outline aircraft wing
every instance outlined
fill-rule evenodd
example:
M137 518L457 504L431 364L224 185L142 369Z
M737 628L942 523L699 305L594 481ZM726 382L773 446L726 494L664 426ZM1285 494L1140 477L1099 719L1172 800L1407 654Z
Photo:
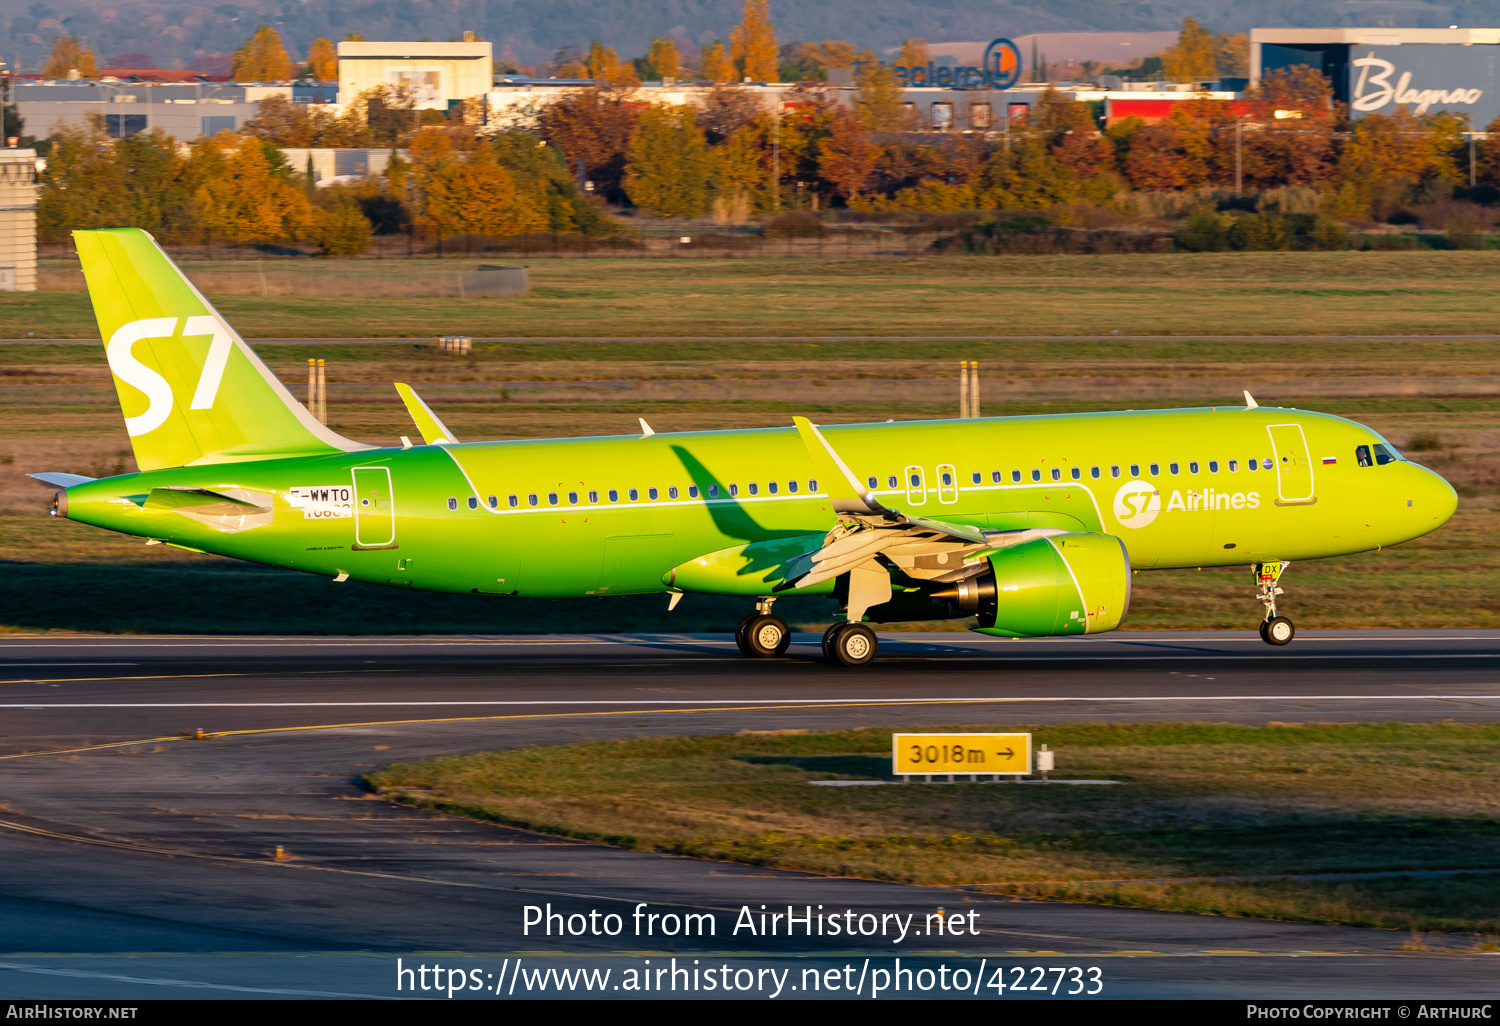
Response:
M407 383L393 383L420 434L426 444L456 444L458 440L442 421Z
M881 505L872 493L861 491L859 479L811 422L799 416L794 421L839 516L839 523L826 535L820 548L796 558L787 578L795 589L810 587L872 563L880 555L909 576L943 582L959 580L983 569L983 553L1041 537L1066 533L1056 528L986 531L973 526L908 515Z

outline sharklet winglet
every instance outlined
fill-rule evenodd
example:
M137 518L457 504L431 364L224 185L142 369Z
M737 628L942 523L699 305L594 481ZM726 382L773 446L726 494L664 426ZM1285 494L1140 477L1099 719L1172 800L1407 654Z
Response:
M425 444L458 444L456 437L409 384L396 382L394 385Z
M638 418L642 431L642 438L651 437L656 433L645 420L644 418Z
M1243 394L1246 402L1246 409L1254 409L1259 407L1259 405L1248 390L1243 390Z

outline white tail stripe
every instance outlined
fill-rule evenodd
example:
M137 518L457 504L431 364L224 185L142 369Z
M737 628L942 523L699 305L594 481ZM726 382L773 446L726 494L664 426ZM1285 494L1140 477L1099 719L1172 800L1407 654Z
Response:
M153 431L165 422L173 409L173 394L169 383L157 372L139 362L132 353L133 344L147 338L166 338L172 335L177 324L176 316L137 320L123 325L113 333L106 346L107 359L112 372L117 378L145 394L149 401L148 410L136 416L124 418L128 436L139 436Z
M216 398L233 344L233 339L227 327L217 317L210 315L199 315L186 318L183 333L184 337L192 336L211 335L212 338L195 393L189 408L196 410L212 408Z

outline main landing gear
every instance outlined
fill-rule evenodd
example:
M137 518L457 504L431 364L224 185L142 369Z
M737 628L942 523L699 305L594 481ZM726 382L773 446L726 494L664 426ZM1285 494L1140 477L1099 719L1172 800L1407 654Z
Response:
M781 618L770 613L774 598L763 598L757 601L757 610L740 622L735 634L736 644L744 655L754 658L773 658L783 656L791 644L791 631L789 625Z
M871 662L878 653L878 640L874 632L866 624L847 621L840 621L833 624L825 633L822 640L823 653L829 661L848 667L859 667Z
M1256 582L1259 600L1265 607L1265 617L1260 625L1260 637L1268 644L1280 647L1288 644L1295 638L1295 627L1290 619L1277 613L1276 596L1284 593L1284 589L1277 586L1280 577L1288 565L1287 560L1254 564L1252 568Z

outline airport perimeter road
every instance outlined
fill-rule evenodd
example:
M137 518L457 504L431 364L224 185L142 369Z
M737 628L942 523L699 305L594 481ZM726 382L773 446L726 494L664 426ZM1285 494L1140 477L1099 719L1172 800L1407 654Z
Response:
M957 635L886 635L884 659L859 673L825 666L805 635L786 661L744 661L723 637L410 639L8 638L0 644L0 997L395 996L396 961L479 971L481 981L526 967L624 969L691 961L758 972L842 969L909 967L1099 968L1106 996L1452 998L1492 996L1498 955L1400 951L1405 934L990 898L973 892L825 878L596 846L394 806L362 789L358 776L381 765L454 752L649 734L937 722L1044 722L1065 719L1500 719L1500 632L1306 632L1290 649L1271 650L1251 634L1125 634L1070 641L1012 642ZM974 931L957 937L770 937L731 933L742 905L888 915L979 912ZM641 901L654 913L712 913L719 927L711 938L524 934L525 906L629 916ZM526 984L507 996L548 996Z

